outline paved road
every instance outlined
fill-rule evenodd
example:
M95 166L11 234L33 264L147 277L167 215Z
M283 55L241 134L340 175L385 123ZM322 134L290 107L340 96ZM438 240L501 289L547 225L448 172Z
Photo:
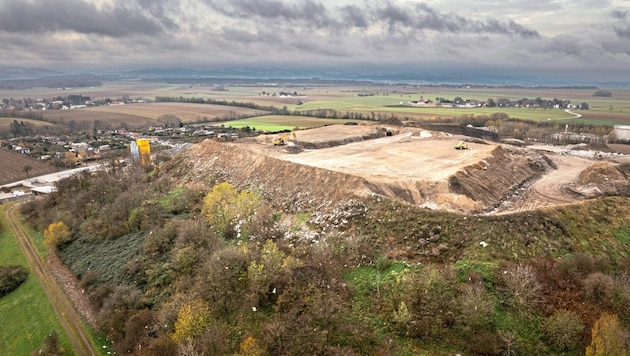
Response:
M53 308L65 331L68 336L77 355L98 355L97 347L91 341L90 334L84 328L80 317L78 313L74 308L71 302L66 296L54 277L41 258L31 240L22 228L18 218L18 208L22 203L14 205L7 210L6 217L9 227L13 232L32 270L37 277L50 301Z

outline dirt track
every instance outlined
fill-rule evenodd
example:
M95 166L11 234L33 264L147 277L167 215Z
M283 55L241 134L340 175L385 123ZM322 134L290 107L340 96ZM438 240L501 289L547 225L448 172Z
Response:
M10 228L13 232L32 270L37 277L50 301L52 306L72 345L77 355L98 355L96 347L92 344L90 335L84 328L80 317L74 308L70 300L66 297L61 288L57 283L54 277L40 257L35 247L28 236L22 228L18 220L17 213L17 208L21 204L15 204L8 209L5 215Z

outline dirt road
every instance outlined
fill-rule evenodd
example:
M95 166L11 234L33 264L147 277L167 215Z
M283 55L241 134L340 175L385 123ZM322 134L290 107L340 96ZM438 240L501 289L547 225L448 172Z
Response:
M69 338L77 355L99 355L96 347L91 341L91 337L82 324L81 318L74 308L71 302L65 295L52 274L46 267L32 242L21 226L18 217L18 208L21 204L15 204L7 210L5 215L10 228L13 232L33 272L37 277L41 284L52 305L57 317Z

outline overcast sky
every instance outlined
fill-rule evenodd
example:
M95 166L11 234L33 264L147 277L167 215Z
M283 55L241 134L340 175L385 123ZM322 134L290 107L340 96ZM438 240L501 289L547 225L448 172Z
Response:
M593 73L618 79L630 80L630 2L626 0L509 0L430 1L287 0L0 0L0 65L33 66L65 71L96 68L129 68L181 66L205 68L222 67L319 68L403 68L407 70L464 68L488 68L530 70L538 71L544 69L572 70L579 74Z

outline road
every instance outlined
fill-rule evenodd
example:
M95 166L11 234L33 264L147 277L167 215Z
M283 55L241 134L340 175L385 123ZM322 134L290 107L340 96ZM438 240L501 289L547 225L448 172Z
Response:
M81 318L78 313L74 308L71 302L66 296L54 277L41 258L32 242L22 227L18 217L18 208L22 203L11 206L5 214L9 227L13 232L33 272L37 277L41 284L52 305L57 317L69 338L72 345L77 355L99 355L96 347L91 341L91 337L87 330L83 327Z

